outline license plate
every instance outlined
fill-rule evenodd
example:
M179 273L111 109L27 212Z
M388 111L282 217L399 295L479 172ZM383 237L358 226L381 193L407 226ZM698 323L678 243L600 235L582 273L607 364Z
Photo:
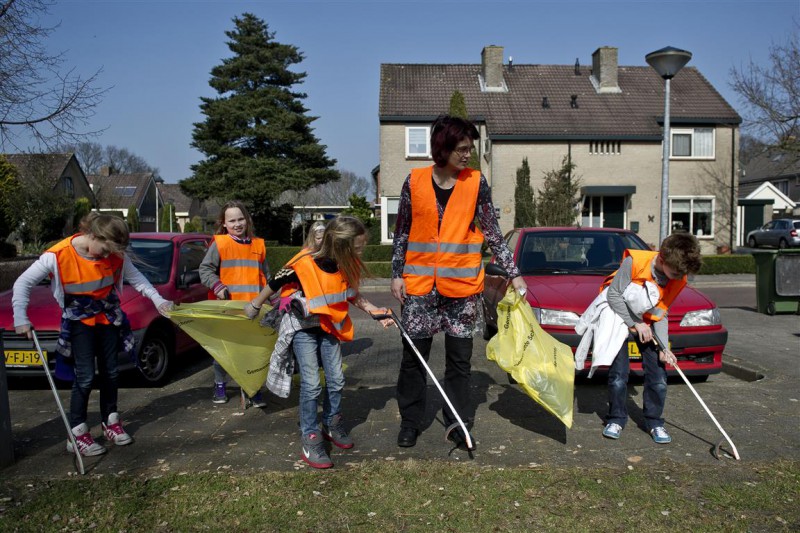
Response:
M30 350L4 350L5 362L6 367L17 367L42 366L42 362L38 351ZM44 353L45 358L48 356L46 350Z

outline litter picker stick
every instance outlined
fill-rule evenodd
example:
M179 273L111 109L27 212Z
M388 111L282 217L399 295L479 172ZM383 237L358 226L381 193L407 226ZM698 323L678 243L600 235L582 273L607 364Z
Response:
M457 412L432 371L415 345L407 332L401 324L400 320L392 309L388 309L388 313L373 312L369 314L376 320L381 320L386 318L390 318L394 321L401 333L408 343L425 369L442 396L450 410L452 412L463 432L466 443L467 450L471 451L475 449L472 439L463 421ZM446 435L449 433L453 426L446 430Z
M733 453L736 460L740 460L740 457L734 444L726 432L719 423L715 417L700 396L696 390L682 371L676 362L673 366L679 374L706 412L732 448ZM658 340L654 333L653 338L656 347L666 346ZM719 444L716 445L715 449L719 449Z
M44 370L55 398L56 403L67 431L68 436L77 460L78 468L80 474L84 476L85 472L81 454L69 423L54 382L49 370L48 362L45 358L35 331L32 327L31 331L33 340L40 357L42 364Z

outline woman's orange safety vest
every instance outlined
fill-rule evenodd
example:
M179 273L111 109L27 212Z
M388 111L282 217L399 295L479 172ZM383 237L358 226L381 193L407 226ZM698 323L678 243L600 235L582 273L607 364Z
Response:
M59 276L65 295L86 296L99 300L107 298L115 285L119 281L123 267L123 259L115 254L111 254L106 257L95 260L90 260L80 256L72 245L72 240L78 235L74 235L61 241L46 251L55 254L59 272ZM103 313L80 320L91 327L96 324L106 324L110 323Z
M321 329L343 341L349 341L353 339L353 325L348 313L349 309L349 300L356 296L356 291L350 288L341 272L328 273L319 268L311 255L304 255L295 262L287 265L294 270L300 281L306 300L306 308L308 312L319 316Z
M654 278L652 271L653 261L659 252L653 251L626 249L623 253L623 262L626 257L632 257L632 269L631 278L632 282L643 286L645 281L649 281L659 288L660 296L657 306L642 315L643 320L650 323L659 321L666 315L667 311L677 296L687 283L687 276L679 280L669 280L665 287L661 287ZM617 272L616 271L604 280L601 290L609 286Z
M407 293L413 295L424 295L429 293L435 284L439 293L448 297L460 298L480 293L484 285L484 273L482 265L481 248L484 241L483 233L474 224L481 172L467 168L460 172L444 212L440 226L436 198L433 186L432 167L412 169L410 177L412 220L403 273Z
M231 300L252 300L263 289L267 281L263 272L263 265L266 259L266 252L264 240L260 238L253 238L249 246L237 242L226 234L214 235L220 258L219 278L227 286Z

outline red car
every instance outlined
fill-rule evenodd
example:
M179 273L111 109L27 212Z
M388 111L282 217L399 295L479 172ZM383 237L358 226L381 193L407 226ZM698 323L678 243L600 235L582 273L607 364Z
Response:
M557 339L571 347L574 353L581 339L573 328L581 315L598 294L602 281L619 267L624 249L650 249L634 232L622 229L559 227L537 227L511 230L506 236L506 241L528 286L527 298L542 328ZM719 312L714 303L694 287L686 286L668 311L670 345L684 373L702 378L721 371L723 350L727 341L727 330L722 326ZM486 271L484 306L486 325L484 338L491 338L497 330L497 304L505 293L508 280L499 275L503 271L495 265L488 265ZM637 350L636 343L631 341L628 345L632 374L643 375L641 357ZM591 362L591 351L582 372L588 372Z
M204 256L211 236L199 234L160 233L132 233L130 243L131 259L163 297L176 303L194 302L207 299L208 289L200 283L198 268ZM126 284L121 297L122 307L129 319L136 341L136 352L141 373L147 383L156 384L165 382L172 358L198 346L192 339L159 314L150 300ZM12 290L0 293L0 328L4 328L3 339L6 371L9 376L43 376L40 359L30 340L15 333L11 302ZM28 311L28 315L36 330L43 352L54 355L60 328L61 311L46 281L32 289ZM120 353L119 370L135 368L130 359ZM55 363L55 356L48 358L52 369Z

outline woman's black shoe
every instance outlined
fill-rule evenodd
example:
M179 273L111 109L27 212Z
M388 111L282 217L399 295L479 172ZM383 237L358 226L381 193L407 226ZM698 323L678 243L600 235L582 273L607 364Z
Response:
M403 447L414 447L417 441L418 430L414 428L408 427L401 427L401 428L398 434L397 441L398 446Z

